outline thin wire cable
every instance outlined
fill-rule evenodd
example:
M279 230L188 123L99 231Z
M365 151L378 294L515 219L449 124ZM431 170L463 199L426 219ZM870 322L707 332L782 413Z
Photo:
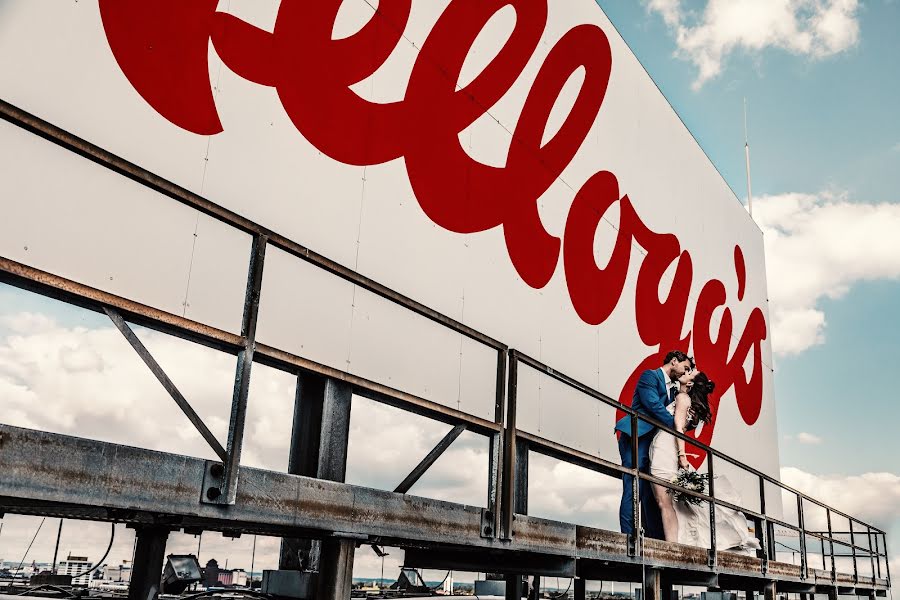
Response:
M114 541L115 535L115 525L114 521L112 524L110 540L107 548L104 554L97 562L94 566L83 572L72 576L73 580L88 574L92 572L101 566L103 562L107 557L112 547Z
M46 519L46 517L43 517L40 523L19 564L19 565L14 573L18 573L21 569L34 542ZM14 578L11 578L10 582L7 586L7 591L11 588Z

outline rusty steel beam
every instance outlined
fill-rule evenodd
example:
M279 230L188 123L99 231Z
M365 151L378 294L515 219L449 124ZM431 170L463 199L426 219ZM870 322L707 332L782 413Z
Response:
M708 567L705 549L678 545L656 540L645 540L645 557L628 557L626 535L517 514L509 542L481 536L483 509L295 475L242 467L235 505L200 503L200 494L209 461L0 424L0 510L24 514L75 515L88 518L176 528L194 527L296 537L307 535L326 539L336 532L341 538L428 549L468 548L467 552L543 555L548 563L568 564L569 559L603 561L621 565L649 564L704 573L727 573L742 578L800 582L800 567L772 561L767 576L762 574L759 559L721 551L716 569ZM890 585L886 579L874 579L871 589L887 589ZM852 574L837 580L853 582Z
M255 339L265 256L268 237L262 233L254 237L251 250L242 321L241 334L243 346L238 354L227 442L227 456L224 467L224 492L221 497L222 504L233 504L235 500L243 441L251 372L256 345Z

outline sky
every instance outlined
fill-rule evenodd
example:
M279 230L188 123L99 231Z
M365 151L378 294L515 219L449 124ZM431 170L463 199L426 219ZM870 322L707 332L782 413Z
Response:
M900 2L840 0L598 0L600 4L737 196L746 202L743 107L746 98L753 179L753 214L764 233L775 360L775 387L783 481L900 536L900 435L895 359L900 355L900 191L900 124L895 107L900 91ZM7 404L2 421L199 456L212 456L117 332L101 317L0 286L0 393ZM395 410L355 400L348 481L389 490L445 432L446 427L413 418L399 419ZM617 483L551 460L533 460L531 511L538 515L615 528L609 519L617 503ZM223 398L229 398L233 366L226 357L147 330L138 333L220 439L224 439ZM283 471L288 441L293 380L281 373L261 367L254 372L246 463ZM483 439L464 434L416 487L412 493L472 504L482 504L486 478ZM61 550L98 557L108 541L108 524L66 525ZM6 515L0 538L0 559L20 558L41 519ZM203 537L201 559L230 556L231 565L250 566L251 538L229 540L209 533ZM50 560L57 521L46 521L28 559ZM274 568L278 540L264 539L257 546L256 569ZM357 576L377 576L382 563L364 547L357 556ZM130 558L133 534L120 526L110 562ZM366 432L374 427L403 442L372 452ZM173 533L170 551L196 551L197 538ZM105 402L93 393L102 373L104 383L122 392ZM76 416L54 401L62 389L70 401L89 408ZM403 554L395 551L385 564L392 573ZM114 428L127 415L141 428ZM900 543L894 538L892 556L900 556Z

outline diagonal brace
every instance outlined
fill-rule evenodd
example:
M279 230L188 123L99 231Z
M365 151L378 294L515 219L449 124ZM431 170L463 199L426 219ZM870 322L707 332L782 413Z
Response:
M461 424L456 426L446 434L443 438L407 476L393 491L397 493L406 493L437 460L444 452L466 429L466 424Z
M118 311L112 308L104 307L105 312L170 395L201 435L223 461L227 461L227 454L225 450L200 417L191 406L136 335Z

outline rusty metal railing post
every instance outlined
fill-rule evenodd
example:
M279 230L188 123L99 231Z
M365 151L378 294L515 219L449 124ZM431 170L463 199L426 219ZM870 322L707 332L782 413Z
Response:
M506 419L504 433L504 453L502 469L502 487L503 491L501 503L502 522L501 531L502 539L509 540L513 538L513 525L515 510L516 418L518 359L516 350L510 350L509 355Z
M236 496L249 389L251 370L256 343L255 339L265 256L268 239L267 235L259 234L254 237L252 247L242 321L241 334L244 344L238 355L227 445L226 447L227 457L224 476L224 494L220 497L223 504L234 504Z
M853 526L853 519L848 517L851 550L853 565L853 578L855 584L859 582L857 554L854 529Z
M867 544L869 553L871 569L872 577L876 577L876 571L875 557L873 553L872 542L873 535L871 526L866 523L867 533Z
M831 578L833 582L836 580L836 566L835 555L834 538L831 517L831 512L830 508L826 508L826 516L830 549L831 569Z
M762 574L766 574L768 570L768 562L770 559L770 546L773 543L769 534L769 521L767 517L765 485L765 480L761 475L758 479L759 483L760 507L760 514L763 516L759 523L760 530L758 538L761 546L761 570Z
M638 418L636 414L631 417L631 435L632 465L632 483L631 487L632 499L632 534L628 540L628 556L636 556L640 547L640 553L643 553L643 544L638 542L639 538L644 537L641 530L642 526L640 515L640 494L641 476L639 467L638 452L639 443L638 436Z
M710 501L709 502L710 534L710 547L708 555L708 566L715 567L717 563L717 554L716 517L715 481L713 453L707 452L707 463Z
M491 522L491 537L497 536L501 528L501 510L503 487L503 460L505 448L504 443L504 433L502 429L489 436L488 492L486 520ZM502 426L504 422L506 405L507 369L509 350L505 347L497 351L497 361L494 422ZM483 526L482 535L486 535Z
M801 574L801 579L806 579L808 576L808 562L806 538L803 497L797 494L797 504L798 522L800 542Z

